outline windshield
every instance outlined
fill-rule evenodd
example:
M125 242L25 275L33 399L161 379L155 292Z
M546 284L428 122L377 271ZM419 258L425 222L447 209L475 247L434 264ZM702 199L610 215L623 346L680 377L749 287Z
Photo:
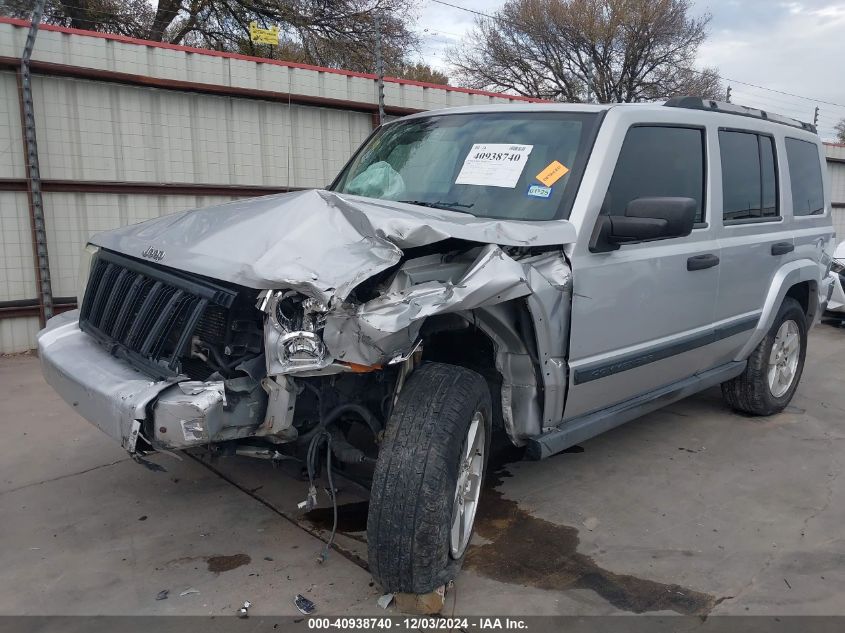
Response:
M599 116L594 113L538 112L496 112L443 115L412 119L385 125L359 150L331 187L336 192L447 209L484 217L529 220L545 220L568 217L595 132Z

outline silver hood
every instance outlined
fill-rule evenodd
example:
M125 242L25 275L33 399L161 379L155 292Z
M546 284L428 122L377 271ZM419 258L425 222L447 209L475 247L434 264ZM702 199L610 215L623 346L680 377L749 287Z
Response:
M91 240L92 244L136 257L147 251L162 265L257 289L288 288L301 290L327 303L334 298L342 300L361 282L401 261L402 249L425 246L451 237L479 243L512 246L562 245L576 240L576 227L564 220L528 222L524 221L477 218L471 215L319 190L309 190L232 202L207 208L182 212L95 235Z

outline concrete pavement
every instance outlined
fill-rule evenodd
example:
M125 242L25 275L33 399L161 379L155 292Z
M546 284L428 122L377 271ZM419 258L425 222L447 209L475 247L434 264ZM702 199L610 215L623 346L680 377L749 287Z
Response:
M485 492L478 528L465 568L448 597L446 612L460 614L601 614L641 612L768 614L845 614L845 486L842 481L845 403L842 385L845 330L822 324L813 331L803 381L788 411L769 418L749 418L729 412L714 389L644 417L543 462L514 462L498 466ZM383 614L374 603L380 592L358 560L366 557L363 524L367 505L351 486L344 489L340 545L347 556L334 553L322 567L314 562L327 535L326 517L302 517L295 505L305 497L306 485L257 460L227 457L207 466L192 458L154 457L168 472L152 472L127 459L125 453L61 402L41 378L35 356L0 358L0 517L0 614L229 614L250 599L255 614L297 614L290 600L298 592L309 596L323 614ZM164 589L170 592L166 601L155 598ZM200 591L179 597L188 587Z

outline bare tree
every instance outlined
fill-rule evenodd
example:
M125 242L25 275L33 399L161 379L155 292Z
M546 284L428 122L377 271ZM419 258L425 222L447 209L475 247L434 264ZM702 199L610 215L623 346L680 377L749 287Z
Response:
M400 72L410 51L416 50L417 38L408 25L414 14L414 0L159 0L155 7L147 0L47 0L44 22L78 28L123 34L143 39L275 57L286 51L291 60L361 71L373 71L373 45L377 36L376 15L381 17L382 48L388 71ZM249 38L249 24L253 20L266 27L278 25L282 34L280 46L271 48L265 44L253 44ZM0 0L0 12L18 17L30 17L33 0Z
M691 15L692 0L507 0L502 8L489 17L479 16L473 30L460 46L449 51L447 57L455 69L454 79L470 87L513 92L526 96L574 102L592 99L602 103L646 101L684 94L715 98L723 94L716 69L696 70L694 66L698 49L705 39L710 16L695 17Z
M845 144L845 119L842 119L834 126L834 130L837 136L837 142Z

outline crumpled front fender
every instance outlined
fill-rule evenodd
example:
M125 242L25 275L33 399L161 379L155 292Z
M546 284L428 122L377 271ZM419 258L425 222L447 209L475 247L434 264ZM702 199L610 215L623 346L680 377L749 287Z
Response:
M415 342L422 324L427 318L437 315L467 311L504 302L528 295L531 291L524 266L507 255L498 245L487 245L481 248L476 258L456 281L431 281L414 285L388 293L358 306L345 306L328 317L323 338L331 354L339 360L365 365L379 364L393 356L404 353Z

